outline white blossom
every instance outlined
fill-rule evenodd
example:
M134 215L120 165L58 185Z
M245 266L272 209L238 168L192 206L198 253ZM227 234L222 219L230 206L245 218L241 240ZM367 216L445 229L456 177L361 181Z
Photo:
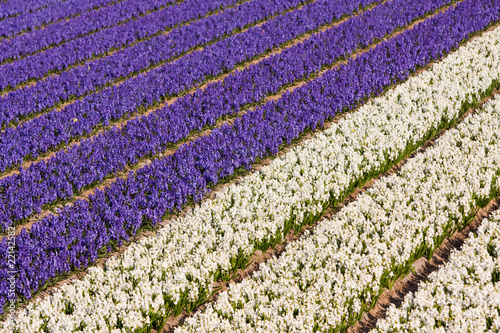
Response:
M484 219L477 233L470 236L460 250L454 250L451 254L448 262L437 271L431 274L427 281L420 283L417 292L408 294L398 309L393 305L389 308L385 319L378 321L377 326L372 332L496 332L500 331L500 212L496 211L490 219Z

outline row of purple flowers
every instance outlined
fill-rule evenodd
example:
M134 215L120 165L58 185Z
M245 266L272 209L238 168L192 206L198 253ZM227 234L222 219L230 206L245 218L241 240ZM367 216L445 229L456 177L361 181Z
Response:
M0 37L9 37L27 30L30 30L53 22L80 14L80 13L94 10L100 7L118 1L116 0L87 0L83 1L79 0L67 0L69 1L54 3L50 4L50 1L45 1L48 5L44 8L14 16L0 21Z
M52 150L76 137L86 135L103 124L107 126L110 122L135 113L141 109L152 107L169 97L176 96L205 80L233 69L237 64L247 61L304 33L313 30L346 14L351 13L361 5L371 3L376 0L319 0L294 11L288 12L253 28L219 41L203 49L184 56L174 62L165 64L129 79L117 86L108 87L95 94L88 95L65 107L63 111L53 110L14 128L8 126L4 133L0 133L0 170L5 170L24 160L27 156L36 157L40 154ZM248 23L263 19L301 2L303 0L275 0L272 6L265 0L256 0L255 4L267 2L268 5L251 7L259 10L246 15L235 15L241 21L219 22L211 26L207 25L205 30L194 30L199 33L185 34L186 38L174 38L164 43L159 43L156 52L149 52L151 58L159 57L170 49L182 49L199 44L199 40L196 36L203 32L207 39L222 35ZM129 57L131 62L143 66L143 58L133 53Z
M52 4L61 2L64 0L29 0L23 1L9 0L4 2L0 3L0 20L10 17L19 15L23 13L42 9L47 7Z
M91 61L83 65L64 72L57 76L49 77L33 86L28 87L10 92L6 97L0 100L0 127L5 125L12 121L21 119L27 116L49 110L59 103L65 102L72 98L77 98L90 93L118 79L126 77L168 60L198 46L208 43L231 33L236 29L240 29L246 24L251 24L264 19L301 2L298 1L281 1L277 7L268 1L258 0L252 0L230 10L225 11L217 15L206 17L182 27L177 27L165 35L159 35L147 41L140 42L133 46L119 51L109 56ZM134 36L136 31L143 31L148 34L169 27L204 16L218 8L235 4L237 0L188 0L178 6L173 6L147 16L135 21L129 22L133 33L110 33L115 28L101 31L114 37L96 44L93 48L103 47L121 39L127 39L131 42L137 41ZM76 50L70 51L79 56L88 51ZM141 38L145 35L140 33L136 37ZM116 28L125 29L125 25Z
M158 34L183 22L189 21L204 16L208 13L228 4L234 4L238 0L220 0L198 1L188 0L177 5L171 6L131 21L70 41L64 44L10 63L0 65L0 90L14 88L20 84L41 79L51 73L65 70L70 66L78 65L95 57L105 55L110 51L129 46L141 39ZM159 0L164 4L172 1Z
M33 30L26 33L7 40L0 41L0 63L9 60L14 60L20 57L38 52L50 46L68 41L96 31L105 28L120 24L127 20L136 19L150 11L154 11L175 1L173 0L158 0L153 2L149 0L136 0L134 1L125 1L101 8L95 11L84 12L79 16L68 21L65 20L49 25L43 29Z

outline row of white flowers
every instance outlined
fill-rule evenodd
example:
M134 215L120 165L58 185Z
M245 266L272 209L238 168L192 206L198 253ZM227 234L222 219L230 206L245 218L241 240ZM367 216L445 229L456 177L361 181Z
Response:
M307 235L290 245L280 257L269 260L254 275L231 287L220 295L216 303L187 320L176 332L340 332L355 323L377 298L385 288L389 288L396 278L409 272L413 263L423 255L430 256L446 236L465 225L475 213L477 208L483 206L500 193L500 98L493 101L477 114L466 118L458 127L447 132L437 141L435 146L409 160L399 172L378 181L355 202L345 207L331 219L322 221L311 235ZM418 313L425 317L425 309Z
M341 201L354 187L386 169L419 145L438 128L452 122L464 108L464 104L475 102L475 94L491 92L492 86L498 85L500 61L500 29L495 29L472 41L431 69L410 80L351 114L327 130L265 167L259 172L247 177L238 185L232 186L218 194L217 198L205 202L182 218L174 220L156 235L130 246L122 256L109 260L103 268L92 268L84 279L62 288L50 297L32 303L12 320L0 323L0 331L10 331L12 323L21 333L46 328L52 332L67 332L77 327L84 331L117 331L161 326L165 317L195 307L212 293L212 282L217 279L227 280L236 269L245 265L256 249L264 250L280 241L291 228L296 228L317 218L329 203Z
M460 250L452 252L449 261L442 268L430 275L428 281L421 283L418 290L415 294L411 293L406 297L400 308L391 305L388 311L387 318L378 322L377 327L373 332L484 332L500 332L500 212L498 211L489 219L484 219L478 231L469 238Z

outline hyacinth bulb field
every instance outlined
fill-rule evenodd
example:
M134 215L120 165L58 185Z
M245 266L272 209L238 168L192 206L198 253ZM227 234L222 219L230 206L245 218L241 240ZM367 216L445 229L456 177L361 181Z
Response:
M0 332L128 332L500 332L500 0L5 0L0 3Z

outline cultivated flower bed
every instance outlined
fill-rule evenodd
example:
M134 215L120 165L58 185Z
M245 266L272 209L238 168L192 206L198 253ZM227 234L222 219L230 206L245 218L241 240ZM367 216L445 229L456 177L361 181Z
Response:
M460 249L452 252L448 262L436 272L432 273L426 281L419 284L418 293L410 293L399 308L391 306L385 319L379 321L373 332L468 332L494 332L500 330L500 214L496 211L492 217L483 221L477 233L472 235Z
M215 124L217 119L229 115L233 115L246 106L261 102L265 97L320 71L322 67L330 65L341 58L347 56L357 48L385 35L443 4L442 0L413 3L406 0L396 0L375 8L364 15L349 20L333 28L318 34L297 45L237 72L224 80L210 85L203 91L188 95L146 117L140 118L130 122L120 130L111 130L102 135L84 140L72 148L58 153L53 159L35 164L18 174L0 180L0 209L2 218L0 222L4 229L13 224L18 224L42 208L72 197L93 184L97 183L143 158L152 155L185 138L192 132L200 130L205 126Z
M445 238L471 221L478 209L500 194L500 99L496 99L475 115L467 117L456 129L449 130L437 141L435 146L409 160L398 173L384 178L329 220L321 221L310 237L307 232L302 239L290 245L278 259L272 259L261 265L258 272L221 294L215 304L189 318L176 332L237 332L241 331L284 332L343 331L360 319L362 314L372 306L385 288L391 288L394 281L410 272L412 264L422 256L429 257ZM421 317L432 323L432 319L454 318L445 308L441 317L435 315L428 304L434 300L423 293L417 297L422 307ZM500 303L492 299L488 302L489 312L477 313L475 319L484 318L485 323L470 328L487 325L487 318L495 319L495 326L500 323L498 315L490 318ZM476 254L478 278L485 283L492 278L491 272L480 273L479 268L487 269L488 262ZM414 320L411 309L406 304L400 312L406 315ZM463 271L474 270L474 266L462 264ZM453 276L448 276L448 286L453 290ZM444 306L442 299L434 299L437 306ZM498 270L492 276L498 281ZM498 269L498 263L489 269ZM462 293L468 294L469 290L462 289ZM458 325L461 318L455 317Z
M15 256L23 259L16 262L17 280L16 295L28 298L53 278L74 268L83 268L94 262L99 254L107 251L136 233L138 227L155 226L166 213L179 209L189 201L199 201L212 185L228 179L241 167L250 168L254 160L276 153L283 143L289 143L307 130L321 125L327 119L346 109L353 107L371 95L380 93L393 82L407 78L412 71L456 46L473 32L485 27L499 15L498 7L467 0L453 8L430 19L365 53L346 65L334 70L286 95L279 101L269 103L236 119L232 125L225 125L210 134L182 147L172 155L155 161L124 180L119 180L104 191L98 191L87 201L78 199L73 206L64 208L58 216L51 215L32 225L29 233L24 230L15 238L16 246ZM2 256L0 276L8 276L6 264L8 246L5 237L0 245ZM7 283L4 279L0 284L0 302L4 302L8 291ZM233 268L237 269L245 262L243 254L235 253ZM191 307L190 303L198 304L198 300L190 300L179 307Z
M500 35L497 29L478 38L426 71L349 115L315 138L306 142L259 172L247 177L238 185L232 186L192 211L185 217L171 222L154 237L145 239L129 248L122 257L109 260L104 268L92 268L87 277L71 286L67 286L46 300L28 306L29 312L23 311L17 316L16 324L27 329L43 326L63 330L82 325L89 331L120 326L131 328L159 327L166 316L179 313L183 309L192 309L210 295L212 282L217 279L228 280L236 269L245 265L256 249L264 250L280 241L291 229L315 221L326 205L340 201L358 184L382 172L420 145L430 135L451 122L482 94L488 94L496 84L500 47L496 42ZM410 245L422 244L417 237ZM379 277L384 273L382 269L375 272ZM369 302L372 296L367 296L364 302ZM386 285L392 280L387 278Z
M53 109L14 128L8 127L0 135L0 170L4 170L22 162L28 156L34 157L58 147L76 137L80 137L120 119L158 105L167 98L183 93L210 78L230 71L238 64L248 61L305 33L337 19L357 9L362 4L374 3L374 0L336 1L320 0L271 19L270 17L300 4L302 0L278 1L272 6L264 6L269 1L257 0L255 7L248 4L247 12L255 8L255 15L234 15L233 11L228 11L222 25L214 24L222 18L211 16L168 34L124 50L96 63L89 82L82 83L81 77L87 75L88 67L83 66L76 68L78 73L68 72L69 77L63 86L63 101L73 95L83 95L74 91L93 91L92 86L104 84L110 80L133 74L154 64L164 64L129 79L119 85L109 86L98 93L87 95L64 108L63 112ZM37 108L31 96L28 108L14 104L7 111L6 122L13 120L11 112L16 116ZM163 63L169 59L202 45L219 39L223 39L184 56L176 61ZM263 24L234 35L234 31L264 19ZM57 96L56 91L41 91L41 96ZM48 83L60 92L63 82ZM0 78L10 78L9 74L1 71L8 64L0 68ZM36 60L35 64L50 65L52 61ZM21 71L15 68L10 70L15 75L22 75ZM37 95L40 91L28 92L29 95ZM46 51L39 56L48 56ZM57 78L66 78L64 74ZM55 102L61 99L56 97Z

